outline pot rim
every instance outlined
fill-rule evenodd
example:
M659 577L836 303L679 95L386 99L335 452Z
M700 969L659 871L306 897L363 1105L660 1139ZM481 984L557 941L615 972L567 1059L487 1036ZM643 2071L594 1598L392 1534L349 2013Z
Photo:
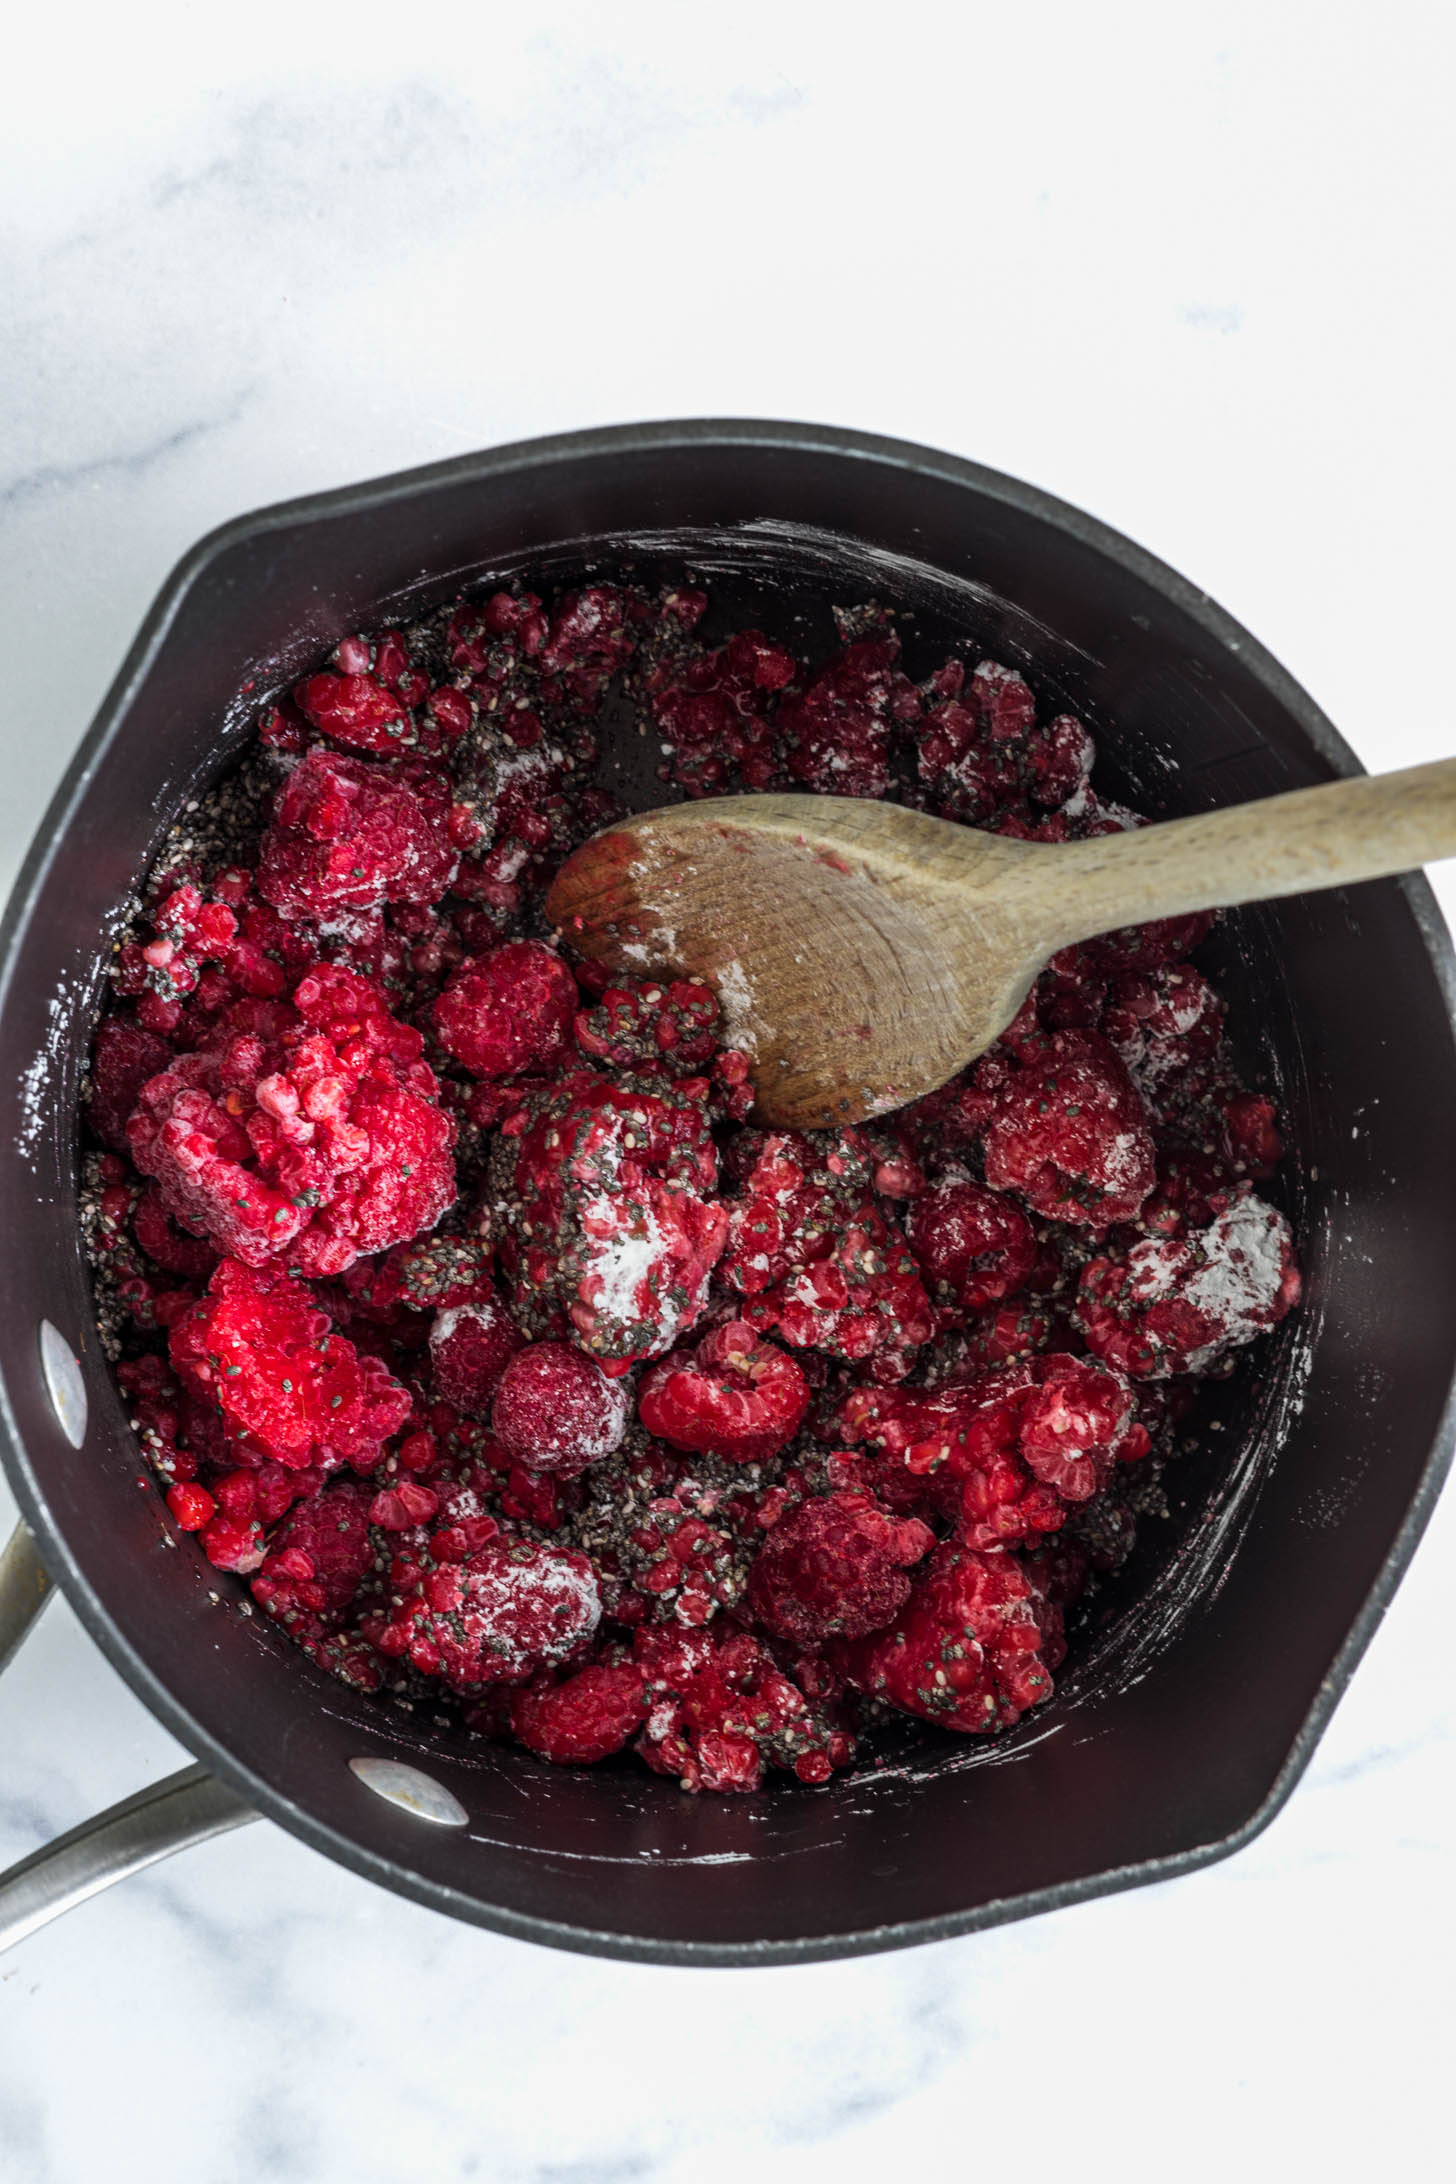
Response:
M180 1742L259 1811L343 1866L431 1909L519 1939L620 1960L708 1967L806 1963L933 1942L1183 1875L1237 1853L1269 1825L1292 1793L1404 1574L1430 1518L1456 1448L1456 1380L1454 1375L1420 1480L1380 1570L1263 1800L1237 1829L1205 1844L955 1912L816 1938L725 1943L641 1939L489 1907L360 1846L259 1778L184 1710L103 1609L50 1516L0 1376L0 1459L50 1572L95 1643L144 1704ZM862 461L961 486L1051 526L1141 580L1228 648L1298 724L1315 750L1341 776L1366 770L1317 704L1253 635L1197 586L1124 534L1042 489L962 457L900 439L807 422L711 418L641 422L531 438L275 503L227 520L192 545L167 576L45 812L0 917L0 1002L10 984L17 942L45 870L91 780L99 756L162 646L188 592L214 560L241 539L387 505L438 485L484 484L515 471L619 454L644 455L697 446L766 448ZM1456 1037L1456 951L1430 885L1419 872L1395 880L1415 921Z

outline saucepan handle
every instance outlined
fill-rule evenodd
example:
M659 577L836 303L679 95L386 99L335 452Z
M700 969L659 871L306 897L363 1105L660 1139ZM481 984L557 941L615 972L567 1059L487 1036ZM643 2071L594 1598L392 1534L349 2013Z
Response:
M0 1952L105 1888L185 1848L256 1818L253 1808L200 1765L191 1765L119 1802L0 1873ZM0 1670L31 1627L49 1595L50 1582L30 1532L20 1524L0 1555Z

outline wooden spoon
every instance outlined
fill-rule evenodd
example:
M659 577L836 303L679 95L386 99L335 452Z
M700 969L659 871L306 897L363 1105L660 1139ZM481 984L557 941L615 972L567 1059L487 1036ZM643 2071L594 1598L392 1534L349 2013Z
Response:
M1145 828L1069 844L1024 843L880 802L810 795L755 795L691 802L637 816L591 839L566 860L547 897L546 910L568 948L624 972L690 976L716 988L731 1042L752 1055L757 1118L775 1127L818 1128L876 1117L937 1088L1001 1035L1051 955L1076 941L1155 919L1374 879L1456 853L1456 758L1380 776L1365 776Z

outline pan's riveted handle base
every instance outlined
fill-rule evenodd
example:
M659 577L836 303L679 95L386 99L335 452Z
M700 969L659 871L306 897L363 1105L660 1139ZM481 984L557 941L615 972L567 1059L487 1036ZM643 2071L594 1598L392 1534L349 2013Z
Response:
M180 1850L257 1818L251 1806L203 1767L194 1764L118 1803L17 1863L0 1877L0 1952L110 1886Z

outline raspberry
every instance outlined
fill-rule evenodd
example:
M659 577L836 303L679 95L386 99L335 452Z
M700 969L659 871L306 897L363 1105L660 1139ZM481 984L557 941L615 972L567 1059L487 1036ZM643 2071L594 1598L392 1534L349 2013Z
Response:
M543 673L559 680L570 701L584 709L595 706L609 678L624 667L635 651L638 642L634 624L639 617L631 596L622 589L606 585L590 587L564 598L551 613L546 641L538 656Z
M649 1712L636 1749L654 1771L675 1776L686 1790L749 1791L760 1786L766 1762L788 1769L805 1782L820 1783L853 1755L853 1740L831 1724L752 1636L740 1632L720 1641L704 1629L677 1633L640 1630L634 1642L635 1657L648 1682Z
M713 1328L692 1351L675 1352L654 1364L642 1380L638 1398L639 1415L646 1430L680 1450L705 1452L742 1463L767 1461L792 1439L808 1407L810 1391L802 1370L786 1352L759 1339L747 1322L736 1320Z
M185 1482L171 1486L166 1496L167 1505L180 1530L187 1532L199 1531L208 1523L215 1513L217 1505L212 1495L199 1485Z
M1005 1086L984 1132L985 1178L994 1189L1016 1191L1040 1214L1099 1229L1134 1216L1154 1184L1157 1162L1144 1103L1116 1054L1104 1041L1085 1032L1056 1032L1047 1039L1043 1056L1026 1064Z
M450 1123L436 1103L437 1081L419 1057L423 1040L389 1014L377 989L339 966L314 964L294 988L292 1017L275 1041L220 1031L206 1049L179 1058L146 1084L127 1128L134 1161L143 1172L156 1178L164 1206L184 1226L253 1266L281 1258L312 1275L341 1273L362 1253L383 1249L427 1229L455 1198Z
M889 787L888 752L894 720L917 708L912 686L895 664L900 648L894 635L845 645L808 683L801 696L781 701L777 723L785 742L787 770L794 780L816 791L844 796L883 798Z
M867 1442L872 1452L868 1481L881 1502L894 1512L952 1519L971 1545L988 1548L1018 1545L1060 1528L1066 1517L1064 1496L1033 1476L1018 1447L1018 1408L995 1399L1004 1390L982 1386L908 1391L872 1388L852 1391L836 1412L832 1427L849 1446Z
M765 789L780 771L781 747L772 723L773 700L798 672L792 655L773 645L756 629L737 632L720 648L684 661L669 660L654 669L649 679L654 727L672 752L672 776L692 797L718 793L730 786L730 769L737 768L746 787Z
M510 1702L509 1725L520 1742L540 1756L558 1764L589 1764L619 1751L644 1720L647 1710L646 1684L641 1669L630 1663L613 1666L601 1662L582 1669L558 1683L535 1685L515 1694Z
M375 1642L385 1653L406 1653L414 1667L466 1690L482 1685L524 1683L550 1663L568 1660L589 1642L600 1619L600 1596L592 1564L580 1553L519 1539L492 1541L462 1562L435 1567L421 1574L409 1589L399 1610L376 1633Z
M742 1316L765 1333L777 1329L793 1347L817 1347L849 1360L873 1359L893 1376L908 1370L910 1353L934 1331L929 1300L901 1232L881 1211L871 1186L875 1161L859 1132L837 1133L783 1133L763 1137L741 1201L732 1206L723 1274L747 1299Z
M340 1626L370 1568L373 1554L369 1528L372 1487L352 1480L339 1480L289 1511L270 1536L268 1557L251 1587L255 1597L276 1617L300 1610L334 1627Z
M1277 1126L1277 1112L1273 1102L1264 1096L1229 1088L1217 1096L1215 1102L1221 1121L1224 1156L1237 1173L1250 1175L1256 1180L1268 1180L1273 1174L1285 1150Z
M1140 972L1124 972L1112 978L1100 1027L1105 1038L1114 1047L1148 1105L1157 1113L1167 1113L1184 1093L1190 1072L1211 1059L1219 1047L1225 1011L1221 1001L1201 975L1186 963Z
M1072 946L1053 956L1038 980L1035 989L1036 1012L1042 1026L1049 1030L1096 1030L1099 1026L1107 989L1107 978L1082 946Z
M1243 1185L1208 1226L1180 1238L1146 1238L1125 1251L1093 1258L1082 1275L1075 1313L1092 1351L1132 1377L1162 1378L1179 1373L1205 1374L1221 1365L1230 1353L1282 1319L1299 1299L1301 1284L1288 1221Z
M450 1306L436 1314L429 1337L432 1382L436 1395L472 1417L486 1417L506 1365L521 1348L524 1340L501 1304L493 1299Z
M1093 1572L1118 1568L1158 1495L1151 1437L1170 1446L1193 1384L1286 1310L1299 1290L1287 1226L1239 1180L1270 1173L1281 1152L1273 1105L1234 1077L1216 994L1182 958L1210 920L1167 920L1062 950L989 1054L891 1122L858 1130L768 1134L752 1127L750 1058L729 1048L710 987L568 964L533 931L532 898L570 847L621 814L595 775L599 706L613 677L659 734L668 773L691 795L783 787L882 796L913 765L908 801L1028 842L1082 841L1143 823L1091 788L1092 739L1070 714L1038 723L1031 690L1010 666L949 660L917 688L901 672L893 617L874 607L835 614L840 648L813 673L754 629L708 650L695 637L706 595L593 584L548 606L525 591L444 607L413 629L351 635L262 720L263 755L169 847L112 969L121 1004L97 1037L89 1121L110 1152L85 1155L87 1241L131 1416L180 1526L331 1674L418 1705L424 1677L477 1733L511 1737L555 1764L593 1764L625 1746L690 1790L748 1791L774 1766L817 1784L850 1759L856 1712L894 1705L961 1730L997 1729L1046 1696L1066 1648L1062 1614ZM274 813L255 843L235 828L267 796ZM441 1084L425 1062L427 1033L450 1059Z
M412 785L386 769L315 748L306 755L279 791L260 848L257 887L264 899L286 918L324 921L345 912L370 910L386 902L427 903L437 900L449 887L459 861L448 831L449 799L442 777L424 777Z
M966 1312L978 1312L1024 1288L1036 1258L1036 1241L1030 1222L1011 1201L969 1180L962 1170L952 1170L911 1205L907 1226L910 1245L934 1295Z
M207 1558L214 1566L235 1574L246 1575L260 1568L265 1556L263 1527L253 1519L235 1519L219 1512L198 1535Z
M1032 728L1027 737L1026 762L1029 796L1043 806L1063 806L1086 789L1096 756L1095 744L1082 723L1071 715L1059 715L1041 729Z
M102 1020L96 1035L91 1068L91 1092L87 1112L92 1128L106 1144L124 1152L127 1148L126 1121L136 1105L143 1084L166 1069L172 1058L172 1049L164 1039L143 1029L130 1015L113 1014Z
M564 1057L580 996L570 969L556 952L537 941L512 941L470 960L450 979L433 1007L435 1033L448 1052L477 1078L490 1079L510 1076L527 1069L544 1070Z
M308 722L336 743L374 755L393 755L416 739L411 721L398 697L364 672L338 674L320 673L297 684L292 694L294 701Z
M754 1616L775 1636L801 1648L818 1648L829 1636L857 1637L889 1623L911 1591L903 1566L917 1562L935 1542L930 1528L917 1520L891 1518L868 1494L839 1491L806 1499L771 1529L749 1575L746 1601Z
M170 1360L185 1385L220 1412L228 1433L250 1448L291 1468L345 1461L365 1471L379 1462L385 1442L401 1428L410 1410L410 1396L377 1358L361 1356L347 1339L331 1330L327 1316L313 1307L307 1291L279 1269L255 1270L225 1257L212 1277L206 1294L172 1325L169 1340Z
M158 1003L167 1008L198 989L206 963L228 959L236 938L237 922L232 910L224 902L204 901L199 888L189 883L172 889L151 911L153 938L144 944L132 941L123 945L117 959L115 982L118 993L140 995L139 1014L144 1018Z
M502 1257L515 1285L513 1306L516 1320L533 1332L557 1333L564 1312L580 1345L617 1368L664 1351L698 1316L728 1228L725 1210L700 1198L692 1184L716 1181L716 1159L703 1106L688 1086L705 1095L703 1080L650 1092L582 1070L569 1072L524 1107L518 1134L501 1134L491 1163L492 1195L503 1211Z
M211 1246L180 1231L169 1215L158 1191L153 1188L141 1193L134 1210L132 1224L137 1243L156 1265L186 1281L205 1282L216 1263L218 1254Z
M1049 1616L1047 1604L1013 1554L978 1552L954 1540L937 1546L891 1627L833 1650L854 1686L944 1727L966 1733L988 1733L1014 1723L1026 1710L1049 1696L1053 1685L1041 1652Z
M530 1470L575 1474L620 1447L627 1425L629 1401L626 1385L607 1376L595 1361L567 1343L540 1342L517 1351L500 1376L491 1411L491 1428L506 1454Z

